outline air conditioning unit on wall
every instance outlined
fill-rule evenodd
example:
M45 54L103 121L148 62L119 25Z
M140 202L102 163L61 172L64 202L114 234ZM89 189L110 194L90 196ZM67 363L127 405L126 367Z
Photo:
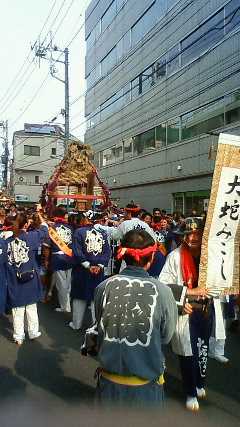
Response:
M26 183L27 182L27 178L23 176L19 176L21 177L18 177L17 182L20 183Z

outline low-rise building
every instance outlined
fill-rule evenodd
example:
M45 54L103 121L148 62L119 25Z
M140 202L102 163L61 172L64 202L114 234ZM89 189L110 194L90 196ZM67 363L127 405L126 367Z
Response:
M59 126L50 124L38 125L40 124L24 124L24 130L14 132L13 137L13 177L14 199L17 204L22 205L28 205L38 202L41 194L43 184L49 179L53 172L54 168L64 156L64 138L62 130Z

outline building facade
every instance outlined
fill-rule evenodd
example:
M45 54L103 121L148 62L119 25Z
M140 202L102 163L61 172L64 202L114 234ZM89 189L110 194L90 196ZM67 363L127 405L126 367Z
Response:
M22 205L28 205L38 202L42 191L42 187L51 176L55 167L64 156L64 138L59 126L54 125L24 124L24 130L14 132L13 137L13 168L12 177L14 193L14 199L17 204Z
M240 53L239 46L240 24L240 5L238 0L92 0L86 12L86 35L87 51L85 64L87 87L85 102L85 113L87 124L85 141L94 148L94 161L102 179L109 187L113 199L120 207L133 200L149 210L159 207L168 211L178 210L187 214L194 208L199 212L207 209L214 166L215 155L209 160L209 149L212 143L216 151L219 132L240 134Z

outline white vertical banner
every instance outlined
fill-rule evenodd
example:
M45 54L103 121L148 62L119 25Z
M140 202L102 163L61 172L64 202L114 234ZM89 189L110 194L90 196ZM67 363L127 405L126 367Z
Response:
M208 254L207 277L206 286L229 287L233 280L234 252L234 242L238 226L240 215L240 171L236 168L223 167L221 172L217 196L208 238Z
M203 238L199 278L199 284L203 284L207 287L211 287L224 288L223 294L235 294L239 293L239 259L240 227L240 137L229 135L220 134L210 197L207 218Z

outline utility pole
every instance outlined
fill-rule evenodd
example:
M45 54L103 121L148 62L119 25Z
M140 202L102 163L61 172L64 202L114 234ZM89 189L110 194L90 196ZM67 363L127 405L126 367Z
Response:
M64 144L64 150L65 156L67 153L67 149L69 138L69 77L68 73L69 61L68 59L69 53L68 47L63 51L56 46L52 46L52 37L50 33L50 44L46 48L39 43L39 47L36 48L35 55L40 58L49 59L47 56L47 52L51 53L50 54L50 72L52 76L61 82L65 84L65 109L60 111L64 112L65 123ZM65 68L65 78L64 80L55 75L58 71L54 65L54 63L59 63L64 64ZM64 61L57 59L53 60L52 53L55 52L59 52L64 53Z
M7 193L8 187L8 171L9 157L8 138L8 120L4 121L0 121L0 126L2 127L5 134L5 136L1 138L4 140L4 152L3 159L2 163L4 164L3 179L3 187L5 187Z

